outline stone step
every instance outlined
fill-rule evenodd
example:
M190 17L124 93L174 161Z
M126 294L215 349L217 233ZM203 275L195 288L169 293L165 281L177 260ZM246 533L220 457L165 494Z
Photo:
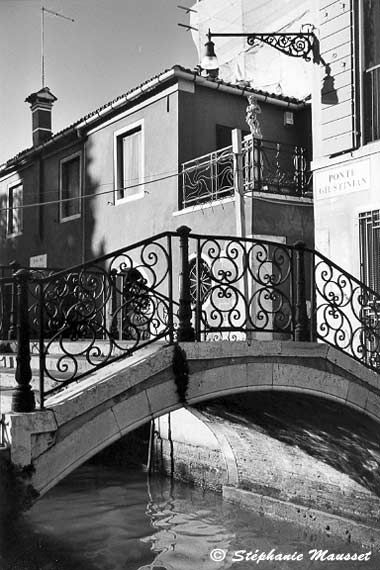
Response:
M79 354L91 346L91 341L85 340L71 341L67 340L62 343L57 340L48 345L48 354L63 354L62 345L68 353ZM16 341L0 341L0 367L2 366L1 361L2 357L10 357L16 355ZM133 348L135 345L135 341L131 340L117 340L112 349L113 353L120 354L124 352L129 348ZM94 347L103 355L107 355L110 350L110 342L107 340L97 339ZM39 352L39 343L36 339L30 342L30 352L37 355ZM154 344L165 344L166 340L157 340Z
M7 354L5 355L0 355L0 369L1 377L7 372L15 371L17 365L16 354ZM48 370L56 371L61 360L62 366L65 360L69 367L71 359L69 355L66 360L62 354L52 354L46 356L46 366ZM75 356L74 354L79 373L85 372L92 369L93 365L90 364L84 356ZM39 356L36 354L31 354L30 364L32 369L38 371L39 369ZM98 358L91 357L92 363L102 362L102 356ZM58 373L54 372L54 376Z

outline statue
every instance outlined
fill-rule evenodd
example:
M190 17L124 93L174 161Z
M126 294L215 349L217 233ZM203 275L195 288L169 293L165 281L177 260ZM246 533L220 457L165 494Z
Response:
M261 113L261 109L254 95L248 95L248 101L249 103L246 110L246 121L250 128L251 133L254 138L262 138L262 132L261 134L260 124L257 115Z

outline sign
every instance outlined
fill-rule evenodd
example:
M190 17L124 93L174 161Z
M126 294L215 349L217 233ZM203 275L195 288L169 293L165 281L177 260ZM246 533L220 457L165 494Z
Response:
M42 255L38 255L30 257L30 268L46 268L47 266L47 254L40 254Z
M319 200L332 197L369 189L370 183L370 175L369 160L347 163L346 165L315 172L314 178L315 184L314 196L315 200Z

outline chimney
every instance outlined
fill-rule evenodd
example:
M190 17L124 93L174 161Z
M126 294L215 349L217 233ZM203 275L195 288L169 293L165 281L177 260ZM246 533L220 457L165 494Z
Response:
M48 87L44 87L37 92L30 95L26 98L25 102L30 103L32 113L33 145L37 146L45 142L51 138L52 134L51 117L53 104L57 99L50 91Z

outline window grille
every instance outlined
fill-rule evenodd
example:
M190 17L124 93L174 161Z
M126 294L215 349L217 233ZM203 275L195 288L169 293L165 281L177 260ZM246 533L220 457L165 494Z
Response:
M364 284L371 288L376 292L380 294L380 210L376 210L359 214L359 229L360 249L361 279Z

